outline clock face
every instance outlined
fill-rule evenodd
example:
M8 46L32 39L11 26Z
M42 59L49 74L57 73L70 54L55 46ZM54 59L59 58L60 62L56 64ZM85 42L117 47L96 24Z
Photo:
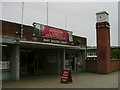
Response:
M104 19L105 18L101 15L98 16L98 21L102 22Z
M102 19L104 17L100 16L99 15L99 19Z
M108 21L108 16L107 16L103 14L104 15L98 15L97 18L97 22L103 22Z
M97 22L109 22L109 14L105 12L98 12L100 13L96 13L97 17Z

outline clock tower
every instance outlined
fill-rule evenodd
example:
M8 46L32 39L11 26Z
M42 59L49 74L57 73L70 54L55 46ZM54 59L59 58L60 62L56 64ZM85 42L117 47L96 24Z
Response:
M97 72L100 73L109 73L111 72L110 67L110 63L111 65L110 60L111 57L110 52L110 29L109 18L109 14L107 12L103 11L104 12L100 12L96 13L97 22L96 25L97 39Z

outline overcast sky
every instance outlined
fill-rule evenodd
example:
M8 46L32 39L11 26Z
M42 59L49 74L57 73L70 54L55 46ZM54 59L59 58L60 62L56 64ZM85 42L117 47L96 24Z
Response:
M109 14L109 20L111 27L110 33L111 37L111 45L117 45L118 43L118 3L116 2L48 2L48 25L60 28L65 29L65 16L67 25L66 26L66 30L74 31L73 32L73 34L76 35L84 37L88 38L87 39L87 43L92 46L96 45L96 31L95 27L96 21L96 13L100 11L107 11ZM33 22L36 22L47 25L47 3L45 2L24 2L23 22L23 23L28 25L32 25ZM22 3L20 2L2 2L2 17L1 19L14 22L21 23L22 19Z

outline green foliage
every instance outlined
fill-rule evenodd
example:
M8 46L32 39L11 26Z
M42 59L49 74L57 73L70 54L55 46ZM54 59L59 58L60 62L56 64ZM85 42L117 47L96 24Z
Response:
M120 50L116 49L112 51L112 58L115 59L120 59Z

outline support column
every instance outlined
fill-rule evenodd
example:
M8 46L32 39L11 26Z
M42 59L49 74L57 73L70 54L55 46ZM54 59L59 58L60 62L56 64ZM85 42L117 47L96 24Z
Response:
M58 62L58 66L57 73L60 74L60 66L61 62L60 57L60 50L58 50L58 55L57 56Z
M63 49L63 69L65 69L65 49Z
M11 71L10 78L13 80L19 80L20 78L20 49L19 45L11 45Z
M62 73L62 72L65 68L65 49L64 48L60 50L59 49L60 61L60 73Z
M87 70L86 69L86 50L82 52L84 53L82 54L83 58L83 71Z

